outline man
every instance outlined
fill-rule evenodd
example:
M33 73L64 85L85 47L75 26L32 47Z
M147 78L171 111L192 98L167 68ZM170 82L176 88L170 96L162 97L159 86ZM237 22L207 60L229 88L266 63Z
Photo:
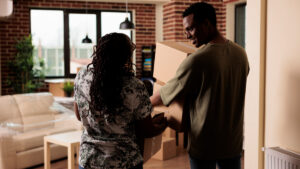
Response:
M249 72L248 60L244 49L236 44L224 38L217 29L216 24L216 16L214 8L210 5L202 2L193 4L184 11L183 16L183 24L187 38L197 47L203 46L184 60L179 67L174 78L173 77L170 81L151 97L152 106L163 104L168 106L172 101L181 97L184 101L184 109L183 113L188 113L190 117L188 133L188 150L190 161L191 169L215 169L217 164L222 169L240 169L240 159L242 151L243 135L244 102L247 76Z

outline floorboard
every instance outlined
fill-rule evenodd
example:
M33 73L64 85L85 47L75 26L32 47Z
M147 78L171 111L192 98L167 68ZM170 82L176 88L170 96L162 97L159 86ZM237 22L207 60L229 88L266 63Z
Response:
M180 149L178 150L177 151L177 156L171 159L163 161L154 159L151 159L144 164L143 168L146 169L190 169L188 154L185 150ZM67 169L67 158L64 158L64 159L53 161L51 164L51 169ZM44 166L42 165L38 166L32 167L29 169L44 169ZM244 161L242 156L242 169L244 168ZM78 165L74 168L77 169L78 169Z

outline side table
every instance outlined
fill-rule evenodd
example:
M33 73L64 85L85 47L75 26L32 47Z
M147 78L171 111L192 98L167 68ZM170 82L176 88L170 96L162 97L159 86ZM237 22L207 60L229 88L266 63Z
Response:
M62 97L54 96L54 98L55 102L56 102L73 111L74 111L74 106L75 98L73 97Z
M66 96L64 90L63 91L64 83L70 81L72 84L74 81L74 79L64 78L61 79L46 79L45 82L49 84L49 92L53 94L53 96L57 96L64 97Z
M75 169L75 159L74 157L75 153L76 150L77 154L77 159L78 157L80 144L80 140L82 132L83 131L72 131L74 132L69 132L57 134L46 136L44 138L44 168L46 169L50 169L51 159L50 145L51 143L67 147L68 151L68 169Z

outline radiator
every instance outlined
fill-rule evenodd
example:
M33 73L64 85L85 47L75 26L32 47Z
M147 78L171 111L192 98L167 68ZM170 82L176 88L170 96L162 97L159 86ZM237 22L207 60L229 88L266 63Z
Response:
M299 154L282 149L278 147L273 147L269 148L266 148L264 149L265 153L265 169L300 169L300 154Z

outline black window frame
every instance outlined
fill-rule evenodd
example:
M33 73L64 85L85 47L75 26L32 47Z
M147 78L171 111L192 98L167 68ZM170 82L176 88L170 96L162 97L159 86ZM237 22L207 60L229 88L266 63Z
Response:
M50 79L71 78L75 78L77 74L71 74L70 71L70 51L69 30L69 14L96 14L96 38L97 40L96 45L98 42L98 40L101 36L101 13L104 12L121 12L126 13L126 11L118 10L110 10L104 9L106 10L96 9L76 9L56 8L43 8L33 7L29 9L29 19L30 17L29 26L29 30L31 34L31 10L45 10L62 11L63 13L63 24L64 34L63 32L64 40L64 76L46 76L46 79ZM133 11L127 11L130 15L130 19L132 22L133 14L132 16ZM131 33L131 40L133 35L132 31L131 30L130 35Z

